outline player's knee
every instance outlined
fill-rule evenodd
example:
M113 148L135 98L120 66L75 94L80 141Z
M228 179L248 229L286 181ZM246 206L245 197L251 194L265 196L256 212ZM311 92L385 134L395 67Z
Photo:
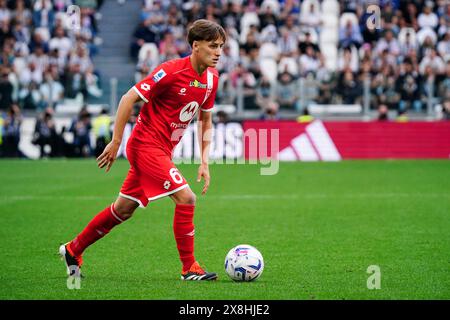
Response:
M114 205L114 209L115 211L119 216L122 220L126 220L130 218L133 214L138 206L138 205L132 202L127 202L117 201Z
M189 192L185 194L181 197L179 202L180 204L184 204L195 205L196 201L196 196L193 192Z
M131 218L132 214L133 216L134 210L128 209L124 209L122 210L118 210L118 214L119 214L121 219L123 220L127 220L127 219Z

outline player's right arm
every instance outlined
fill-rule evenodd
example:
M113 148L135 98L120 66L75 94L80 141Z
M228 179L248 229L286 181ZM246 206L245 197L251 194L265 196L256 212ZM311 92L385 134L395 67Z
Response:
M106 172L108 172L114 161L121 143L124 129L132 111L134 103L141 100L147 103L156 96L163 93L165 89L170 83L170 72L168 72L170 67L166 63L154 69L152 73L132 87L120 100L115 123L112 140L105 148L102 154L97 159L99 168L102 168L106 166Z
M115 122L112 140L105 148L103 152L97 159L98 167L102 168L106 166L106 172L108 172L116 158L122 139L125 126L129 119L133 110L133 107L135 103L141 100L141 98L136 91L132 87L127 93L123 95L119 103L118 109Z

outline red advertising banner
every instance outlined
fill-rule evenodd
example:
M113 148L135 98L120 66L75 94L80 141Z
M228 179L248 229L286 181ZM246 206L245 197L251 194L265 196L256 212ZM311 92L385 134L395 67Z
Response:
M450 158L450 122L409 122L405 123L389 122L323 122L318 119L310 123L300 123L293 121L243 121L244 137L244 155L246 159L252 159L264 157L277 157L281 160L290 161L338 161L342 159L415 159Z

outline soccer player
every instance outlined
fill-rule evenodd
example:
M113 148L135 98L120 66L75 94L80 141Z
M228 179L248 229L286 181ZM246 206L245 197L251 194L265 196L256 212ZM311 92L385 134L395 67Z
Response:
M61 246L59 251L71 275L79 272L82 264L82 254L86 248L109 233L112 228L130 218L137 207L146 207L149 202L168 196L175 202L173 229L182 267L181 280L216 280L217 274L204 271L194 256L194 235L195 231L193 221L196 197L185 179L171 160L173 150L182 137L184 131L198 111L198 135L201 153L201 163L198 170L197 183L204 179L202 194L207 192L210 181L208 158L212 120L211 112L215 99L218 83L218 73L215 68L226 40L226 33L220 25L203 19L194 22L188 32L187 39L192 49L190 56L166 62L154 69L152 73L130 89L120 100L116 117L112 140L97 159L98 167L103 168L108 172L115 160L122 138L125 125L131 114L134 104L141 99L144 103L127 144L127 157L130 164L130 169L116 200L93 218L81 233L71 241Z

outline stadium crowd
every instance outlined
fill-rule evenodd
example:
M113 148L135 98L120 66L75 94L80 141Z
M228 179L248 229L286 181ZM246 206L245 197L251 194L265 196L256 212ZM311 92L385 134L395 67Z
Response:
M139 20L130 43L130 55L136 62L135 82L139 81L163 61L188 55L191 51L186 42L186 33L190 24L197 19L204 18L218 22L226 29L229 37L218 65L220 76L217 104L237 104L242 92L244 109L261 111L261 119L278 119L279 110L292 110L309 119L307 104L362 104L365 83L369 88L371 108L378 110L380 120L386 120L389 110L396 110L404 120L407 111L426 111L429 96L433 97L432 105L441 105L441 118L450 120L450 4L445 0L430 1L426 0L341 0L231 0L195 1L143 0ZM39 114L36 124L34 143L40 147L42 157L63 155L88 156L95 152L87 135L92 128L92 118L84 108L70 126L57 133L53 121L55 104L64 99L74 99L100 95L99 78L91 59L98 51L96 14L103 0L0 0L0 112L4 112L0 119L0 155L20 156L18 145L20 140L21 110L37 110ZM81 7L80 29L68 25L66 11L72 3ZM380 6L380 17L366 10L371 3ZM334 15L336 19L335 34L326 29ZM73 133L73 142L69 146L63 137L66 131ZM325 37L333 46L323 48L322 41Z
M0 114L0 145L3 156L21 156L18 146L20 139L21 111L28 110L39 112L36 127L43 131L47 112L54 113L55 105L65 99L76 99L83 102L88 95L100 96L99 77L91 59L98 51L96 12L103 1L93 0L0 0ZM80 12L71 11L71 5L79 6ZM60 154L56 147L51 154ZM72 20L67 16L73 12Z
M0 64L0 109L8 109L14 104L22 109L41 110L53 106L64 98L72 99L101 94L98 84L98 76L91 59L97 52L96 36L98 32L95 13L99 5L98 0L18 0L14 1L0 0L0 45L1 49ZM79 20L68 19L68 10L72 4L80 6Z
M409 1L397 0L391 1L351 0L340 1L338 7L337 54L333 68L327 62L328 57L319 44L324 23L323 8L325 2L339 2L326 0L279 0L183 1L143 0L140 22L136 28L130 50L131 56L137 60L136 82L144 77L161 62L190 54L185 42L186 27L199 17L216 21L226 28L229 38L218 66L221 88L218 92L218 102L236 104L238 86L242 86L245 109L264 110L263 117L273 118L279 109L303 111L308 103L328 104L333 103L353 104L362 102L364 79L369 76L372 108L397 110L401 113L408 110L425 111L429 80L433 80L435 102L444 105L450 98L450 5L446 0L430 1ZM381 15L378 27L370 28L371 13L366 10L371 3L379 6ZM303 83L303 90L299 85L299 78Z

